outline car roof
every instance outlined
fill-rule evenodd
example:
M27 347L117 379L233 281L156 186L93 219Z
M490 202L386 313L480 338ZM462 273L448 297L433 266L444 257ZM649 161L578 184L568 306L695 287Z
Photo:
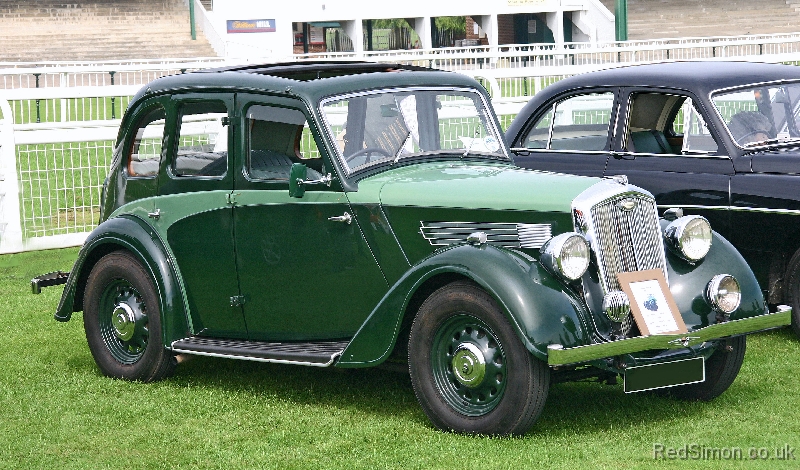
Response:
M800 67L791 65L730 61L683 61L630 65L583 73L566 78L548 86L534 96L519 112L517 116L528 116L553 98L569 90L597 87L641 87L678 89L692 92L701 100L706 101L712 91L751 84L787 80L800 80ZM515 119L507 129L505 134L509 142L513 141L526 123L524 119Z
M669 62L624 66L576 75L560 81L551 86L553 91L585 86L643 86L688 89L705 96L715 90L750 84L790 79L800 79L800 67L790 65L748 62L722 61L688 61L684 62Z
M396 86L441 86L481 88L475 80L467 75L410 65L347 61L316 61L312 62L257 64L209 69L160 78L148 84L134 97L134 101L147 94L156 94L188 89L218 90L222 89L249 90L256 92L276 92L300 96L312 102L326 96L368 89L389 88Z

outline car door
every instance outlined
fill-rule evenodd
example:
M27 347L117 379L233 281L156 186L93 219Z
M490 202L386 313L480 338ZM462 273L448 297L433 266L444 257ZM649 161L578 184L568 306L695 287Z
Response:
M233 215L229 200L233 185L232 160L228 150L229 116L233 106L233 94L186 94L174 96L168 115L167 157L159 178L159 195L156 199L154 212L150 214L150 219L166 237L181 276L190 310L193 334L204 336L237 337L245 338L247 334L242 309L230 300L239 296L233 239Z
M591 176L602 176L610 151L611 136L616 109L615 102L616 88L589 90L562 96L533 115L515 141L511 143L515 164L523 168Z
M725 147L717 144L717 138L709 129L702 113L689 93L677 90L673 91L640 89L623 89L624 99L614 145L614 152L607 165L605 176L626 175L629 182L647 190L654 195L660 209L676 207L682 208L686 214L697 214L706 217L714 229L726 233L729 226L729 181L734 172L732 161L725 152Z
M360 230L346 196L337 184L305 184L305 194L299 198L289 196L289 177L292 164L301 163L308 167L308 180L317 180L333 172L330 161L319 150L324 148L313 134L302 102L290 99L239 95L242 133L237 136L237 145L242 147L238 164L244 171L237 172L233 204L236 257L245 318L250 338L254 340L310 340L347 338L352 337L388 289L387 283Z

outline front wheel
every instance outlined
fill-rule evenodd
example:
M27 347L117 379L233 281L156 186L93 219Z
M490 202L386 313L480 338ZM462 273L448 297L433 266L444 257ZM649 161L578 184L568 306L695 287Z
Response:
M149 274L140 262L130 252L116 251L102 257L93 268L88 277L84 298L84 326L90 350L99 368L106 376L146 382L160 380L173 372L176 364L173 354L162 346L159 299Z
M443 287L432 294L421 306L412 326L409 341L409 366L412 383L417 398L425 413L437 428L459 432L495 435L524 434L538 418L544 406L549 388L549 367L528 352L495 302L487 293L472 283L458 281Z
M746 336L740 336L721 341L716 350L705 362L705 381L698 383L674 387L667 389L672 395L682 399L707 401L715 398L727 390L737 376L743 362L746 349Z

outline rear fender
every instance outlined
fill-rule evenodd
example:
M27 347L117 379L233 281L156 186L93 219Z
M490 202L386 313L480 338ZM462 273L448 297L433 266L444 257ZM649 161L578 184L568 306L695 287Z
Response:
M167 347L175 340L188 336L191 328L187 305L177 269L156 231L138 217L130 216L120 216L105 221L89 234L70 273L54 318L59 321L69 321L73 312L83 311L83 298L87 280L93 267L104 255L117 250L126 250L132 253L143 263L155 285L160 301L162 332L162 343Z
M376 365L387 359L393 350L405 316L417 314L409 309L410 301L416 292L440 276L468 278L488 292L497 302L527 349L539 359L547 361L547 345L554 343L577 346L588 344L590 330L586 322L588 312L577 296L545 270L534 260L517 252L490 245L458 245L438 250L407 272L388 292L366 320L344 351L337 365L341 367L363 367Z

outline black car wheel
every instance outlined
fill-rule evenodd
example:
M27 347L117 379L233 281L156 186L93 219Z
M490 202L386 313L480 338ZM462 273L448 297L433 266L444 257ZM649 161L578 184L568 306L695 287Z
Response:
M511 325L492 298L484 291L472 283L458 281L443 287L432 294L421 306L412 326L409 341L409 366L412 383L417 398L426 414L438 429L460 432L495 435L524 434L536 420L544 407L549 388L549 367L527 351Z
M789 261L785 277L785 287L788 291L788 301L792 309L791 326L795 334L800 338L800 250L798 250Z
M707 401L715 398L727 390L737 376L743 362L746 349L746 336L739 336L722 341L718 344L717 349L705 362L705 381L693 384L674 387L667 389L672 395L682 399Z
M115 251L101 258L93 268L88 278L84 298L84 326L90 350L100 370L109 377L148 382L162 379L173 371L176 363L174 355L162 346L161 333L159 299L148 272L132 254L124 251Z

